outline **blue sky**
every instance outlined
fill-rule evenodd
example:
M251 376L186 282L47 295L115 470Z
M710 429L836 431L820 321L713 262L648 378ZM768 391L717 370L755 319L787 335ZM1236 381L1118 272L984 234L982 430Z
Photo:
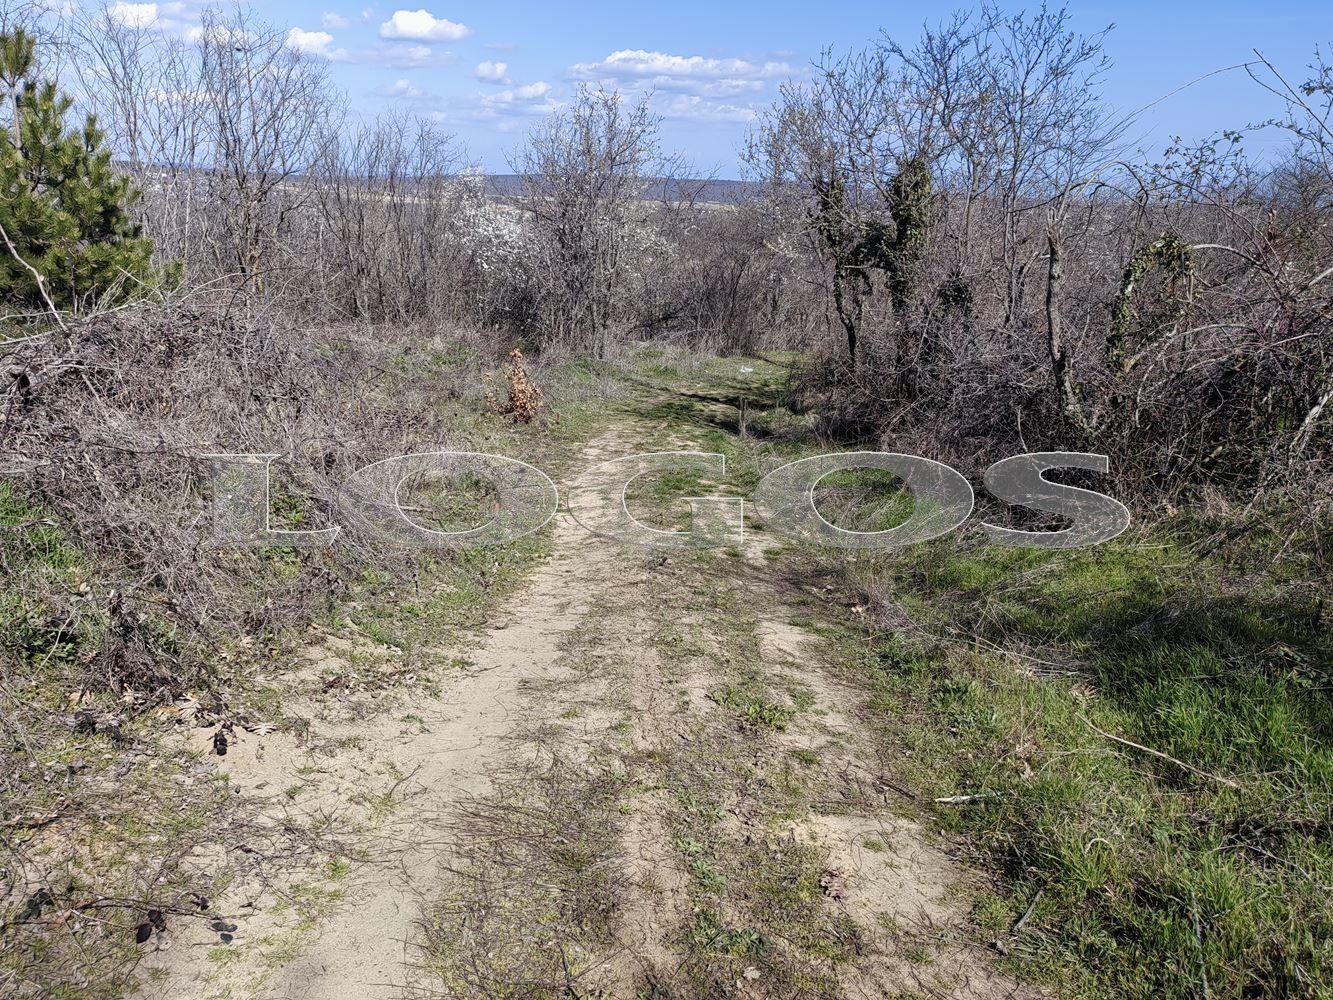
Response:
M824 45L843 50L864 45L883 29L904 42L915 39L924 20L938 21L953 6L917 2L858 5L817 0L763 3L680 0L652 5L596 2L573 4L418 1L362 6L363 0L299 0L293 3L257 6L263 16L289 33L289 44L329 61L332 74L360 113L393 106L433 117L465 143L473 159L489 170L506 171L507 156L535 120L567 100L580 81L601 82L629 91L652 87L667 149L682 153L703 173L738 176L737 150L755 113L772 103L783 80L804 76ZM1091 34L1115 22L1106 47L1115 64L1106 78L1107 99L1122 111L1141 108L1210 71L1247 60L1256 47L1292 77L1300 80L1317 44L1333 47L1333 6L1326 3L1132 3L1070 3L1075 29ZM1159 103L1144 116L1135 137L1149 152L1157 153L1172 135L1197 138L1276 113L1274 101L1239 71L1213 77ZM178 1L155 4L115 3L113 14L141 21L152 17L167 30L188 31L199 5Z

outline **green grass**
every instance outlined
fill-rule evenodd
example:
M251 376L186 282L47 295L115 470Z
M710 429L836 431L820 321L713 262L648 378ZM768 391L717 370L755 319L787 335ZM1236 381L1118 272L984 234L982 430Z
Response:
M751 685L730 685L710 693L710 698L719 705L734 712L749 726L783 730L795 716L795 710L771 701Z
M1200 559L1193 542L1218 528L1199 513L1182 513L1097 548L1062 552L993 547L966 531L886 556L812 550L788 543L766 550L771 571L806 593L811 628L842 649L848 678L860 681L884 751L936 824L996 876L974 903L975 918L987 935L1004 941L1014 970L1058 986L1062 996L1093 998L1312 998L1333 996L1333 631L1327 607L1328 570L1314 549L1289 544L1281 531L1249 536L1250 552ZM743 386L724 366L657 365L644 372L660 393L646 404L660 435L688 437L728 456L728 484L745 496L765 470L804 455L863 446L864 441L819 442L786 399L778 374L763 369L764 387ZM847 528L875 531L899 522L906 512L889 476L839 472L821 482L820 510ZM713 699L745 716L763 717L763 698L722 690ZM741 436L739 399L747 394L749 419ZM1037 903L1019 935L1010 933L1035 898ZM970 795L965 803L932 805L934 799Z
M66 609L57 595L77 593L83 581L82 561L47 511L29 502L10 482L0 482L0 563L6 582L0 593L0 657L47 667L75 663L81 650L93 644L100 625L95 615L85 614L76 607Z
M1263 578L1227 580L1224 566L1195 563L1161 531L1090 550L1066 553L1022 552L947 541L921 547L875 568L880 579L928 630L925 637L891 639L862 654L856 667L872 679L885 741L909 759L914 782L929 798L966 794L986 797L942 812L939 820L1004 872L998 905L983 910L993 930L1006 932L1038 888L1044 892L1022 946L1030 963L1053 976L1075 975L1085 996L1194 997L1253 997L1322 996L1333 978L1333 914L1325 887L1333 883L1333 714L1328 685L1333 639L1319 603ZM1173 761L1107 738L1103 732L1151 749Z

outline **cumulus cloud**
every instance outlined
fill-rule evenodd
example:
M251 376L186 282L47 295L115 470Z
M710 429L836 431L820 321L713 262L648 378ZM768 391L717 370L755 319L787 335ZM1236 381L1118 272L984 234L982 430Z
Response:
M324 12L321 16L321 26L326 29L338 30L347 28L350 23L347 18L334 12Z
M480 63L475 67L474 74L477 79L487 83L507 84L511 82L507 75L508 63L488 60Z
M530 100L544 97L550 93L550 85L544 81L539 81L515 88L512 92L514 98L520 100Z
M665 117L703 122L738 123L750 123L757 117L757 113L753 108L710 100L696 95L684 94L674 94L668 98L654 103L654 109Z
M385 94L390 97L412 99L420 99L426 97L426 93L407 79L399 79L387 89Z
M181 13L185 5L179 2L165 3L129 3L119 0L106 10L107 18L130 27L147 27L153 25L162 26L161 22Z
M332 48L333 36L324 31L307 31L294 27L289 30L286 40L286 45L293 50L306 54L333 60L347 59L347 50Z
M569 74L576 79L594 79L659 78L705 80L765 80L788 75L792 72L788 63L773 61L760 63L738 58L717 59L700 56L683 56L639 49L627 49L614 52L599 62L575 64L569 68Z
M573 64L565 73L573 80L598 82L625 91L654 91L653 109L666 117L709 123L745 123L753 120L758 112L750 102L763 101L781 79L793 74L788 62L778 60L758 61L741 58L718 58L680 55L641 49L622 49L597 62Z
M526 119L549 114L559 108L561 104L552 97L550 84L543 80L524 85L507 87L499 91L478 93L451 101L448 110L436 112L431 116L438 121L462 121L487 124L505 132Z
M426 10L420 9L415 11L399 10L395 11L388 21L382 23L379 30L380 37L387 39L423 41L456 41L471 35L471 29L464 25L441 18L437 18Z
M494 93L478 95L478 107L484 116L493 116L501 113L534 114L546 114L554 110L559 105L550 98L551 86L544 81L538 81L533 83L507 89Z

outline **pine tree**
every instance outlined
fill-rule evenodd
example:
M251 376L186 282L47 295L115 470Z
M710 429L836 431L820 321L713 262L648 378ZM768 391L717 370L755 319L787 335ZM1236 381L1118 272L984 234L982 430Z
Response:
M82 129L66 130L65 117L74 102L51 82L35 80L35 38L20 29L0 35L0 86L10 121L0 131L0 221L8 246L0 242L0 300L8 307L42 312L50 303L60 310L121 303L159 287L169 275L152 267L153 244L128 211L139 195L128 178L116 172L93 115L88 115Z

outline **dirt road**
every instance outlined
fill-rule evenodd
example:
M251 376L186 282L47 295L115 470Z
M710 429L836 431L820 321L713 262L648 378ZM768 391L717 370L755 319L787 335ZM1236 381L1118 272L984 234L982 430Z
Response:
M864 695L808 621L819 613L766 573L762 535L742 551L675 554L595 540L564 511L554 523L554 553L473 641L452 652L459 665L436 687L374 707L292 699L305 729L244 735L221 763L236 791L314 845L286 879L238 878L212 904L208 920L177 933L169 950L150 953L143 997L255 1000L389 1000L404 996L770 997L1014 996L1022 991L992 970L986 953L971 936L957 886L966 876L913 822L857 712ZM581 459L586 465L634 452L641 431L628 423L590 443ZM334 636L311 649L310 670L331 658L365 656L364 645Z

